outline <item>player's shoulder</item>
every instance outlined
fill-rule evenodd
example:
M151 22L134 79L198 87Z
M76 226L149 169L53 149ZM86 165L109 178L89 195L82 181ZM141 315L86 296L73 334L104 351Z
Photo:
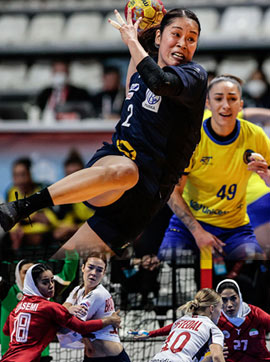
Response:
M207 80L208 76L206 70L199 64L195 62L191 61L175 66L168 66L167 68L173 69L176 73L180 75L185 74L185 77L190 78L196 79L197 81L198 82L202 84L206 87L207 83Z
M110 294L100 283L96 288L90 291L83 299L84 301L91 300L92 300L92 303L94 299L97 302L105 301L105 300L109 298L107 297L111 295Z
M263 310L259 307L251 304L250 304L249 305L252 315L257 316L265 316L265 315L269 316L270 319L270 315L269 315Z
M101 284L99 284L93 291L93 292L97 297L106 298L104 297L108 298L111 295L107 289Z
M205 75L207 75L207 73L205 69L204 70L203 66L196 62L192 61L188 62L187 62L179 65L180 68L186 69L190 69L197 73L201 73Z
M241 128L244 132L250 133L254 133L259 134L259 133L263 134L264 132L262 128L262 127L251 122L243 119L239 119L238 117L238 121L240 122Z

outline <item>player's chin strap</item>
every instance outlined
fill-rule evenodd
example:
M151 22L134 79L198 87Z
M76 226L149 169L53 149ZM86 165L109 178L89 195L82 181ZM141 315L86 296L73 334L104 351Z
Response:
M18 203L19 199L18 197L18 193L19 192L15 191L15 195L16 201L15 205L17 208L18 210ZM31 226L31 227L33 226L32 223L30 216L31 215L28 215L28 219ZM23 201L26 203L27 202L26 199L26 195L25 193Z

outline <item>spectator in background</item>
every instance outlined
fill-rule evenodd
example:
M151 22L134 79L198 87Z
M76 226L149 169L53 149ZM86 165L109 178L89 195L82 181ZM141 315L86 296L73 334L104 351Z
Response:
M120 116L122 105L125 95L125 91L121 84L121 79L120 70L116 67L112 66L104 67L103 78L103 87L102 91L93 96L92 101L94 108L96 117L101 117L105 119L111 118L116 119L120 118Z
M256 69L252 74L246 84L244 88L248 95L253 99L255 103L254 106L259 107L270 108L270 86L264 73L261 69Z
M54 238L62 243L68 240L78 229L86 220L94 214L94 210L85 206L83 203L77 203L73 204L66 204L53 207L58 219L58 224L53 233ZM64 162L64 166L65 176L69 175L83 168L84 164L83 160L80 154L73 148L68 155Z
M59 121L66 120L78 120L92 116L92 108L89 93L85 89L76 87L69 82L69 64L62 61L57 61L52 64L53 82L52 86L44 89L38 94L34 102L35 105L38 106L41 112L41 119L45 122L51 123L55 120Z
M21 257L20 254L23 248L28 247L41 245L45 237L47 238L52 229L52 223L55 223L56 218L52 209L48 208L37 212L31 216L31 221L28 219L23 220L14 227L9 233L12 243L12 247L13 251L17 257ZM45 186L32 180L31 169L32 163L30 159L26 157L15 160L12 167L12 175L13 185L9 187L6 193L6 202L14 201L17 198L23 198L31 194L40 190Z
M128 260L115 260L114 264L114 268L121 266L121 271L122 272L118 271L118 280L121 284L121 309L128 309L131 307L130 303L131 301L128 295L130 293L138 293L141 295L140 306L144 309L152 309L154 305L153 299L148 298L149 293L153 293L155 298L158 298L158 296L160 285L157 279L159 274L160 266L160 262L156 255L152 254L142 256L141 258L135 258Z

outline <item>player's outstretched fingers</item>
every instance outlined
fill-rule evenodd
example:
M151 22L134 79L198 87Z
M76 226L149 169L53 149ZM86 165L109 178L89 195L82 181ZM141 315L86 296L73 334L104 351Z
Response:
M132 24L132 9L128 8L127 11L127 24Z
M142 17L138 18L134 25L134 26L136 29L137 31L139 26L139 25L142 20Z
M115 9L114 12L115 15L117 20L120 25L121 26L125 24L125 21L124 20L118 11Z
M108 21L113 27L119 30L121 27L116 21L112 20L109 18Z

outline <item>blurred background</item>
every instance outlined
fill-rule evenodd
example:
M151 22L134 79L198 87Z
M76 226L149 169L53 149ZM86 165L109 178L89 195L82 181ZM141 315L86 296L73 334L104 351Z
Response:
M82 168L103 141L109 141L119 116L124 95L125 76L129 60L129 54L117 31L107 21L116 7L123 14L126 0L0 0L0 200L11 201L15 188L23 197L75 170L67 170L70 165ZM270 0L162 0L166 8L186 7L195 11L201 22L202 32L195 60L202 64L209 73L210 77L228 72L245 80L243 97L246 107L270 108ZM134 342L126 337L129 328L155 329L175 319L176 307L192 297L198 288L200 275L199 262L191 255L179 255L179 265L160 263L156 259L156 247L163 229L143 235L126 261L113 261L109 270L107 282L116 304L126 313L121 337L126 340L125 347L132 357L132 362L147 361L161 344L156 342ZM6 235L0 235L0 275L13 284L15 266L22 257L34 260L48 260L53 254L88 217L92 211L68 207L42 211L33 218L33 227L26 221ZM269 262L240 262L231 267L240 285L244 290L244 298L269 312ZM81 356L66 355L55 343L54 360L60 361L81 360ZM213 271L215 283L227 275L227 270L220 272ZM270 119L259 124L270 134ZM146 250L142 247L153 240L153 250ZM53 271L58 272L62 266L57 261ZM168 220L169 215L162 215L162 220ZM74 282L79 282L78 272Z
M33 162L33 174L37 181L51 183L63 176L61 164L69 147L77 147L87 161L103 138L108 139L118 118L124 96L125 76L129 59L127 48L121 41L118 32L107 21L116 7L123 14L126 0L0 0L0 137L1 141L0 164L0 198L4 198L5 188L8 186L12 161L17 157L25 155L30 156ZM163 0L166 9L177 7L188 7L195 11L199 18L202 26L201 38L195 59L205 67L211 77L216 74L227 73L234 74L245 81L243 94L245 107L259 107L270 108L270 0L229 0L225 2L218 0ZM268 134L270 135L268 121L262 124ZM91 134L92 140L83 135ZM52 147L47 147L49 141Z

